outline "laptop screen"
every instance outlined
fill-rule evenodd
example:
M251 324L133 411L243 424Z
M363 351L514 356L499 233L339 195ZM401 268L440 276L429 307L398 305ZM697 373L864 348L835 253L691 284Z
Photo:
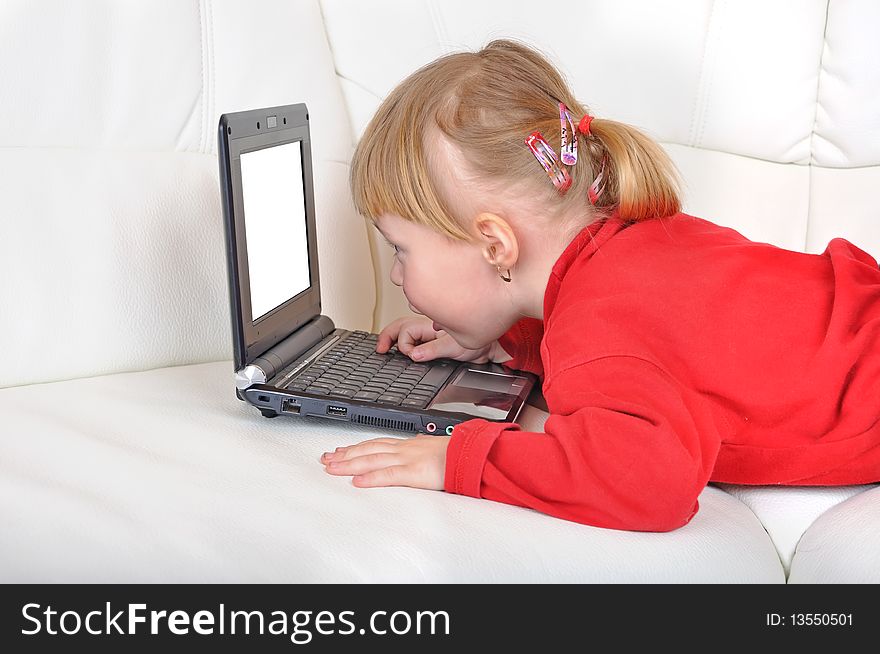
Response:
M311 286L303 180L301 143L297 141L241 154L242 195L247 246L252 318L255 322Z

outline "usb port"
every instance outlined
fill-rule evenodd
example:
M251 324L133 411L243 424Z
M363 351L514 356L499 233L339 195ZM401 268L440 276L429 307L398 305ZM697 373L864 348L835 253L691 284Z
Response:
M327 415L343 416L347 416L347 408L333 405L329 405L327 408Z
M281 409L283 413L300 414L301 408L299 405L293 403L293 400L288 399L284 399L282 402Z

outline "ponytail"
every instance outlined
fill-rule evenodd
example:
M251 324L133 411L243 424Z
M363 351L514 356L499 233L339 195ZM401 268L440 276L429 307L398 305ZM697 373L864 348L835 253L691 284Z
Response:
M681 183L679 174L673 162L661 146L638 129L627 124L611 120L595 118L590 125L591 136L581 137L589 147L593 178L598 174L603 156L607 156L604 191L597 202L597 208L617 208L621 219L627 222L637 222L673 215L681 210Z

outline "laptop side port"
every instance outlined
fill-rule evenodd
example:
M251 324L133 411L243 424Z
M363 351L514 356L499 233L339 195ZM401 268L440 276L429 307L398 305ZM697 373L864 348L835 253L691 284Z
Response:
M294 400L289 399L282 400L281 409L283 413L294 414L300 414L301 408L298 404L294 404Z
M347 408L334 405L328 405L327 410L327 415L340 416L347 416Z

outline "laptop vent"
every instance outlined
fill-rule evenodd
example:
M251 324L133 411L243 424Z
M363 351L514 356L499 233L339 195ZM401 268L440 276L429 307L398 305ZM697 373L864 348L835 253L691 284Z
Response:
M400 430L405 431L419 431L414 422L408 421L392 420L390 419L361 415L356 416L356 422L367 425Z

